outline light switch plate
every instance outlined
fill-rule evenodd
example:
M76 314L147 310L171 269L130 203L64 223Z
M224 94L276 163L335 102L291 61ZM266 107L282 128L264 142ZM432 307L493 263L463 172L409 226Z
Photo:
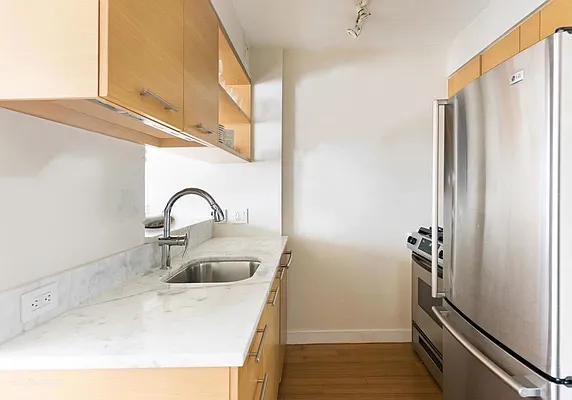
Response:
M249 209L225 209L225 219L226 223L231 224L249 224Z
M57 285L55 282L22 294L21 299L21 319L23 323L25 323L34 319L57 307L58 301Z

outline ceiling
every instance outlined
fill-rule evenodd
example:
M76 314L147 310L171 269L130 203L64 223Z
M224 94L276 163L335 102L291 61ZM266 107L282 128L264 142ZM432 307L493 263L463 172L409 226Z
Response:
M245 32L246 38L250 46L273 46L310 49L323 48L347 48L362 47L369 48L417 44L418 45L448 45L462 28L469 24L478 13L487 6L490 0L370 0L371 15L361 35L356 41L346 36L345 29L353 25L355 18L355 0L233 0L235 8Z

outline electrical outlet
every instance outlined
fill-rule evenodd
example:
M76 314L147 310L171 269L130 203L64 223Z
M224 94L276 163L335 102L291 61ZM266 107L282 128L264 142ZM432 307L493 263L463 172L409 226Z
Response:
M225 222L229 224L249 224L249 209L226 209L225 212Z
M23 294L21 297L21 319L23 323L25 323L36 318L57 307L58 303L57 290L57 283L52 283Z

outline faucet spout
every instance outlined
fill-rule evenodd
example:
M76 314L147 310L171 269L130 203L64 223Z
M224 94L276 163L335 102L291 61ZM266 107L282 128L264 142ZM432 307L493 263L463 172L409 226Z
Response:
M161 269L171 269L171 257L170 252L171 246L187 246L189 238L186 236L171 236L171 212L174 205L180 198L189 195L196 195L206 200L209 204L212 210L211 214L215 222L222 222L224 219L224 213L221 208L211 195L202 189L194 188L186 188L174 194L168 201L164 210L164 225L163 236L159 240L159 244L162 248L162 252Z

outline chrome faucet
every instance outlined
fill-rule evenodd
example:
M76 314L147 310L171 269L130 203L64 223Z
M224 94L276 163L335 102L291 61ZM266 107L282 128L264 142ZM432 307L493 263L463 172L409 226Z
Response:
M209 193L201 189L195 188L186 188L173 195L169 200L164 210L164 226L163 237L158 239L159 244L162 248L161 268L166 270L171 268L171 246L188 246L189 237L186 233L184 236L171 236L170 228L171 220L171 210L176 201L182 197L192 194L197 195L203 198L208 202L212 209L212 215L215 222L220 222L224 220L224 213L220 207Z

